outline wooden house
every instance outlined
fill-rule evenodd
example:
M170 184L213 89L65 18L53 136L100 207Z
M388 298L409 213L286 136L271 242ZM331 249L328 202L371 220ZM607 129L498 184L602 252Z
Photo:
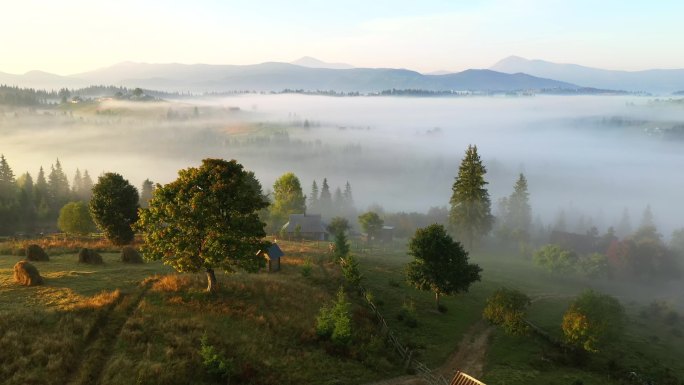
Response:
M269 272L276 271L280 271L280 265L281 259L285 254L275 242L266 250L261 250L256 254L262 256L266 259L267 263L267 267Z
M321 215L299 214L290 214L288 222L281 228L281 233L289 239L328 240L329 235L325 224L323 223Z

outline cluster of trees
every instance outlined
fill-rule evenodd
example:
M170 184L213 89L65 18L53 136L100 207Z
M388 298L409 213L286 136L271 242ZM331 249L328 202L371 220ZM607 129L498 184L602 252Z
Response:
M613 297L590 290L586 290L576 297L564 314L560 326L563 334L564 344L590 352L597 352L615 340L619 339L624 329L626 315L624 309L618 300ZM522 335L526 334L531 330L544 334L545 339L550 336L526 319L526 312L531 302L529 297L523 293L514 289L502 288L495 291L488 299L482 316L491 323L500 326L509 334Z
M598 236L597 231L589 232L585 235L572 235L584 241L576 245L547 244L538 249L533 256L533 261L550 272L564 274L573 273L590 278L609 278L645 281L659 281L680 278L684 261L684 230L675 231L669 246L663 241L655 226L646 224L630 235L622 239L617 239L611 227L604 236ZM581 246L582 251L578 250Z
M320 189L315 179L312 183L311 190L308 199L308 212L314 214L321 214L323 218L331 218L337 216L347 218L353 218L356 214L351 185L347 180L343 191L339 186L335 188L334 192L332 193L326 177L324 177Z
M57 93L53 91L36 90L31 88L21 88L14 86L0 85L0 105L21 106L37 106L47 104L49 100L57 99Z
M25 173L17 178L5 157L0 155L0 234L7 235L12 235L16 233L34 233L38 231L48 231L54 227L62 207L69 202L76 201L89 201L93 184L92 180L86 169L82 175L80 169L76 171L71 186L59 160L50 167L50 171L47 175L41 166L35 181L29 172Z

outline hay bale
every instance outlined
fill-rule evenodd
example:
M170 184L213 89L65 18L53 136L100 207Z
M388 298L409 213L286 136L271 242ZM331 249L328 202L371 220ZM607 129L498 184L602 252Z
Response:
M26 261L20 261L15 264L14 269L14 278L16 282L22 285L28 286L43 285L43 279L35 266Z
M78 257L78 263L95 264L103 264L102 256L94 250L86 248L82 248L79 252Z
M121 261L125 263L143 263L143 260L141 256L136 249L131 246L126 246L122 248L121 257Z
M26 249L25 255L27 260L32 261L49 261L49 257L45 251L37 244L30 244Z

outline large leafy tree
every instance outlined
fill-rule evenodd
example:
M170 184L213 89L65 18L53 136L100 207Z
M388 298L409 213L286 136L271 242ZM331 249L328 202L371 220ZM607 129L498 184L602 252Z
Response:
M152 198L154 190L154 184L151 180L147 179L142 183L139 206L146 209L149 205L149 200Z
M90 201L90 209L92 217L96 224L104 233L107 238L116 245L124 245L130 243L134 238L134 232L131 226L138 220L138 205L139 197L137 189L119 174L115 173L106 173L99 177L98 181L92 189L93 195Z
M474 244L481 237L485 235L492 229L493 217L491 213L491 203L488 191L485 187L488 183L484 178L486 170L478 154L476 146L469 145L460 166L459 171L452 188L450 219L450 224L457 238L468 242L468 249L472 250Z
M301 214L306 212L306 198L303 194L301 185L297 176L290 172L283 175L274 182L273 189L273 195L274 201L271 210L271 217L276 223L277 227L285 223L290 214Z
M242 165L233 160L205 159L200 167L180 170L177 180L166 185L157 187L147 209L142 210L137 226L141 230L145 243L143 250L145 258L162 261L180 272L193 272L206 271L208 280L208 292L216 291L216 279L214 269L220 268L228 272L243 269L251 272L257 271L265 261L256 255L257 251L268 247L269 243L265 239L264 223L259 220L259 211L269 205L262 193L261 188L253 173L245 171Z
M434 292L437 307L439 310L439 300L441 295L449 295L467 291L472 283L480 280L480 273L482 269L476 264L468 264L468 254L459 242L453 240L442 225L434 224L424 228L418 229L409 243L409 254L415 259L407 265L407 281L418 289Z
M360 224L362 229L368 236L368 240L374 239L378 237L383 227L384 222L377 213L372 211L367 211L369 212L364 213L358 217L359 224Z
M60 214L58 220L58 228L62 231L68 234L86 235L87 234L94 230L94 225L87 204L81 200L77 202L72 202L68 203L60 210Z
M618 300L610 296L587 290L576 298L564 315L562 322L562 329L566 340L570 343L591 352L597 352L612 340L618 339L624 328L625 316L624 310Z

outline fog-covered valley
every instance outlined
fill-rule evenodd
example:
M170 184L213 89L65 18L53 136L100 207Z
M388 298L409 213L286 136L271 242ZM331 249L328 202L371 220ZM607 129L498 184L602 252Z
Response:
M509 194L520 171L528 177L533 215L552 226L563 215L569 231L582 232L593 224L602 232L618 223L625 207L629 210L633 226L637 227L644 208L650 204L660 231L667 236L673 229L681 227L684 207L677 204L684 189L684 181L677 175L684 162L683 142L666 131L684 122L683 104L631 96L571 96L426 98L394 97L340 97L248 94L225 97L190 98L171 102L131 102L108 100L45 110L13 109L6 107L0 122L2 151L18 175L27 171L34 175L40 165L47 169L58 157L70 177L76 168L88 169L93 177L107 171L119 172L138 186L146 177L163 184L175 179L177 170L198 164L205 157L235 158L256 173L266 191L281 174L291 171L300 177L306 193L313 180L327 178L333 189L349 181L353 187L356 206L361 210L374 203L390 211L427 211L431 206L447 206L460 161L468 144L476 144L488 170L487 177L492 202Z

